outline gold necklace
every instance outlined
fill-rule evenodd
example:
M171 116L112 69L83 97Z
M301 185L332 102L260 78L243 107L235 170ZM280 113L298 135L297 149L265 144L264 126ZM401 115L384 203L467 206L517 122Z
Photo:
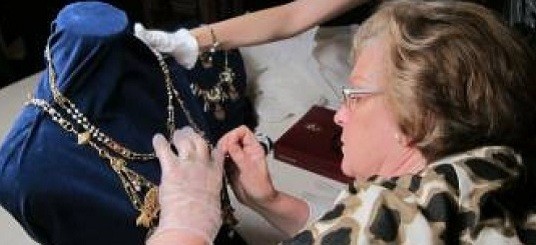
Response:
M150 181L135 172L126 166L127 162L119 156L115 156L97 142L92 139L94 138L90 138L84 141L78 141L79 146L87 144L93 148L98 152L99 156L106 159L111 167L121 180L122 185L135 209L141 213L136 220L136 225L148 228L154 226L154 221L158 216L159 209L158 200L158 187ZM79 126L73 123L58 110L44 100L33 98L27 102L27 104L36 106L49 115L52 120L58 124L65 130L76 135L80 138Z
M78 144L81 145L89 145L97 151L100 157L105 158L111 167L121 180L123 187L135 209L139 212L136 222L136 226L142 226L146 228L153 228L156 219L158 218L160 209L158 201L158 186L129 168L125 159L146 161L156 159L155 153L137 153L121 145L105 134L91 123L84 114L79 111L75 104L62 94L57 87L56 80L56 75L51 56L48 42L45 51L46 57L49 67L48 71L50 88L53 94L55 104L59 106L58 110L44 100L35 98L31 98L26 104L33 105L41 109L50 116L51 119L58 124L65 130L76 135ZM182 99L179 93L174 87L171 81L168 67L163 58L159 53L152 50L158 60L165 77L165 82L168 98L168 112L167 125L170 137L175 128L173 98L174 96L183 111L190 125L196 132L204 137L206 136L193 119L190 113L186 108ZM226 188L222 188L223 214L225 223L233 225L237 223L235 219Z
M48 43L45 49L45 56L49 67L48 71L49 79L49 85L56 103L78 124L82 126L82 132L77 134L78 142L80 144L86 144L91 138L101 143L111 150L129 160L139 160L146 161L156 159L156 155L154 152L150 153L137 153L125 147L121 144L115 141L110 137L102 132L99 128L95 127L78 109L75 104L62 94L59 90L56 83L56 75ZM171 134L175 128L174 115L173 99L171 79L169 75L169 70L165 62L160 54L156 52L152 52L156 54L160 66L164 74L168 98L168 107L167 105L168 115L167 122L168 132ZM189 123L195 125L195 121L189 119ZM184 112L184 108L181 103L182 108Z

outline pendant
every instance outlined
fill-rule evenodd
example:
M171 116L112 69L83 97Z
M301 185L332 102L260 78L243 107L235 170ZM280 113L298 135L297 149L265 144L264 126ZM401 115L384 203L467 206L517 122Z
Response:
M136 218L136 225L146 227L144 228L149 228L153 226L154 222L158 217L158 215L160 208L158 201L158 187L153 187L145 194L143 205L140 211L140 215Z
M220 74L219 77L220 81L224 82L222 83L227 83L231 84L234 81L235 75L231 68L226 67Z
M216 103L223 102L222 90L220 86L215 86L215 87L209 90L208 90L204 93L205 97L205 100L211 103Z

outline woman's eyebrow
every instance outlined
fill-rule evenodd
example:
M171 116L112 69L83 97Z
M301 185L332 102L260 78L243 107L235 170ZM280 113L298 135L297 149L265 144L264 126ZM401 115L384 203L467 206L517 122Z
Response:
M364 84L369 84L371 83L371 79L368 78L358 73L359 74L351 74L349 78L349 82L354 81L361 81L366 83ZM360 86L361 88L361 85L357 85Z
M378 89L379 85L372 81L374 81L378 79L373 79L375 75L377 77L377 73L368 74L368 76L365 76L359 73L353 73L351 74L350 74L348 82L350 86L355 87L353 88L372 89ZM357 82L356 86L355 84L354 86L353 81Z

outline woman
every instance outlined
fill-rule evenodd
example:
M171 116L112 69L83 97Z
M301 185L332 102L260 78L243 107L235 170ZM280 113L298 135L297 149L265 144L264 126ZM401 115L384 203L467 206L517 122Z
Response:
M536 132L536 113L535 56L521 39L485 8L469 3L442 1L394 1L385 4L361 26L356 36L354 48L356 60L348 88L343 89L345 100L335 116L335 121L342 127L343 157L342 167L344 174L357 178L347 191L343 192L333 208L317 221L309 222L307 203L301 200L276 190L272 184L261 148L250 131L242 127L228 133L220 140L212 161L208 157L208 149L201 139L189 130L180 130L173 142L179 151L179 157L173 154L167 142L160 136L155 138L154 145L164 170L161 198L162 222L148 244L203 244L211 241L210 229L202 228L209 220L206 215L177 215L175 210L184 210L192 206L176 200L181 198L194 199L208 210L217 210L217 202L208 202L219 195L208 190L219 190L219 177L199 185L180 179L192 173L191 166L205 168L200 177L220 171L223 153L228 153L235 163L231 172L233 189L240 202L256 211L276 227L289 234L288 244L351 244L385 243L426 244L444 243L515 244L536 242L536 203L529 171L534 166L523 157L533 149ZM205 198L195 198L189 194L193 190ZM169 193L177 197L175 201L168 199ZM217 228L218 222L210 222Z

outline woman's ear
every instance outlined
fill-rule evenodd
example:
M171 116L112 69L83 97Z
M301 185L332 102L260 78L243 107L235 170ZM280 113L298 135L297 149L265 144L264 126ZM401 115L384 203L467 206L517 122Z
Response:
M412 146L415 142L415 141L404 134L402 133L395 133L395 138L398 143L403 146L406 147Z

